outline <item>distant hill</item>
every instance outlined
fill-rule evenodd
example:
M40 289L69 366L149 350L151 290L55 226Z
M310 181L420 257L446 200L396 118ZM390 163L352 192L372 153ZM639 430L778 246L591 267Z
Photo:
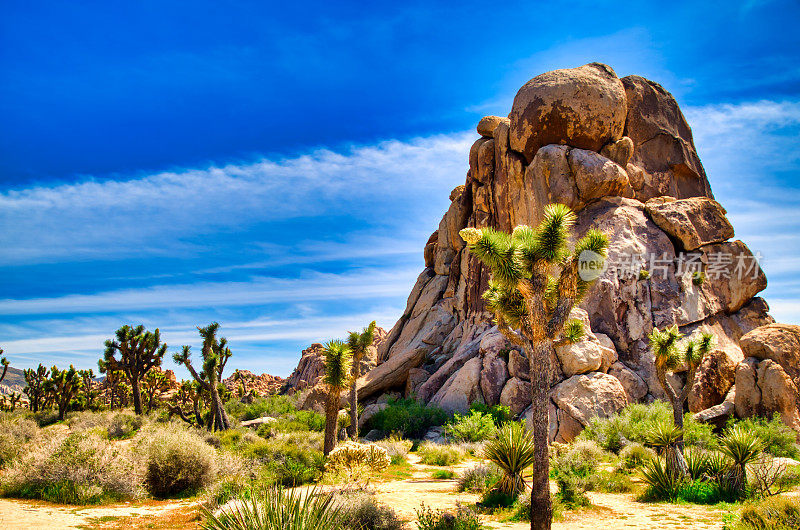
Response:
M6 376L0 384L0 387L5 387L11 390L18 392L22 391L22 389L26 384L23 373L23 370L14 368L9 366ZM0 392L5 391L5 388L3 388ZM0 373L2 372L2 368L0 368Z

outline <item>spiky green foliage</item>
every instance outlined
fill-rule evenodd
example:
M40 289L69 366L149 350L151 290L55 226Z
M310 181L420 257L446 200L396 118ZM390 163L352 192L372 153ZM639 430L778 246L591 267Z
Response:
M266 490L260 495L254 495L246 499L240 499L216 515L207 508L200 508L204 519L200 527L206 530L334 530L344 527L344 514L341 508L335 504L333 492L325 493L318 491L316 487L304 493L297 489L286 490L277 486Z
M564 340L570 343L576 343L581 341L585 335L583 323L578 320L574 319L567 322L562 333Z
M663 422L661 423L657 423L648 435L648 444L660 450L673 446L681 440L682 436L681 429L676 426Z
M124 325L115 332L115 339L110 339L105 342L104 362L99 364L101 373L110 370L118 370L125 374L133 393L134 409L137 414L143 414L140 386L142 378L155 366L160 366L164 355L167 350L167 345L161 343L159 328L152 332L146 331L143 325L136 326Z
M352 360L352 356L350 348L346 343L340 340L331 340L324 345L323 355L324 365L323 381L330 389L334 389L340 391L345 387L350 375Z
M649 336L650 345L654 355L656 367L667 372L680 368L681 362L678 350L678 343L683 336L679 331L677 325L675 325L660 331L655 327Z
M72 402L82 387L82 381L80 375L73 365L70 365L69 369L59 370L56 365L51 368L51 375L45 384L46 391L51 394L58 408L58 414L59 420L63 420Z
M646 462L642 468L642 477L647 486L647 491L645 497L657 500L663 500L672 501L677 499L685 479L680 473L676 473L666 462L664 458L658 457Z
M345 389L350 378L352 359L352 353L349 346L341 340L332 340L324 345L323 354L324 370L322 380L329 391L325 408L326 422L323 453L327 455L335 446L337 437L340 394Z
M576 220L574 212L568 207L562 204L551 204L545 207L543 221L536 230L535 239L537 257L550 263L559 263L568 255L567 243L570 231Z
M719 451L729 459L734 471L733 484L735 490L742 496L747 486L747 466L751 464L755 463L764 450L765 444L763 440L755 433L743 428L742 426L736 425L729 429L726 433L720 440L720 446Z
M503 425L499 430L495 439L489 441L484 448L484 457L498 466L502 470L503 475L496 485L497 490L507 495L514 497L523 492L526 486L523 477L524 470L534 463L534 439L523 423L515 422L510 422Z
M173 360L178 364L184 365L202 390L208 394L210 399L211 419L207 424L208 430L226 430L230 428L230 423L220 392L222 377L226 364L232 355L231 351L227 344L225 337L217 338L219 325L216 321L203 328L197 327L199 334L203 340L202 351L203 370L198 374L191 361L191 346L183 346L181 351L173 355Z
M353 439L357 439L358 435L358 416L357 381L360 376L360 370L361 362L368 349L373 344L376 326L376 321L373 321L360 332L349 332L347 344L352 354L352 376L350 386L350 424L347 429L349 436Z

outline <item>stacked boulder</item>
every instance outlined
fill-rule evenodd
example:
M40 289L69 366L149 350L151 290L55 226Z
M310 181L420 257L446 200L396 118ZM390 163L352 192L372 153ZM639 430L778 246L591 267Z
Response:
M248 392L253 391L260 396L268 396L279 392L286 382L284 378L267 374L257 375L247 370L239 370L239 376L233 375L226 378L222 381L228 390L233 392L239 390L241 383L240 378L244 380Z
M658 84L634 75L620 79L609 66L593 63L578 68L552 71L535 77L518 91L508 118L487 116L476 126L481 137L471 146L466 183L451 191L451 204L424 248L425 267L412 290L405 311L378 348L377 365L358 381L359 399L367 404L385 393L399 391L451 411L464 411L474 402L506 405L522 417L529 411L529 364L525 354L499 334L481 298L489 278L488 270L467 251L458 231L466 227L487 227L510 232L516 225L538 225L547 203L568 204L577 213L576 236L598 227L610 237L608 267L572 317L583 320L586 333L582 341L557 345L551 384L551 440L569 441L595 416L609 416L631 402L646 402L666 397L657 380L647 335L656 327L676 325L687 335L700 330L715 334L716 349L702 362L688 401L692 413L734 402L730 396L745 357L740 340L747 333L774 322L764 300L755 296L766 287L766 278L748 247L736 239L723 207L715 201L694 144L691 131L674 98ZM763 354L767 368L755 367L754 385L773 385L778 361ZM765 412L779 405L764 400L741 409L743 413ZM796 380L797 374L783 366L784 374Z

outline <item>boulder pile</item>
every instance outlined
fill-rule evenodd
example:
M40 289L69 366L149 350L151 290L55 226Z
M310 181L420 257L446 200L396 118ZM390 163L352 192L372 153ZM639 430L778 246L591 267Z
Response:
M676 324L685 335L706 330L716 335L716 349L702 362L689 398L689 410L718 419L726 414L750 415L777 412L799 429L797 384L800 349L797 327L775 326L764 300L756 296L768 283L755 255L737 239L723 207L715 201L689 127L673 96L658 84L638 76L619 78L609 66L593 63L578 68L552 71L536 77L519 89L508 117L487 116L478 122L478 138L470 149L467 181L450 192L451 204L424 248L425 267L415 283L402 316L377 346L375 366L358 381L359 400L367 405L397 391L451 411L465 411L473 401L506 405L522 417L529 413L529 364L525 354L499 334L481 298L489 273L466 249L458 231L466 227L489 227L510 232L516 225L537 225L547 203L564 203L577 212L576 236L596 227L606 232L610 240L608 267L572 317L583 320L586 333L580 342L559 344L553 362L550 410L551 440L570 441L594 416L608 416L632 402L646 402L666 397L657 381L647 336L653 329ZM300 391L320 374L311 346L287 385Z

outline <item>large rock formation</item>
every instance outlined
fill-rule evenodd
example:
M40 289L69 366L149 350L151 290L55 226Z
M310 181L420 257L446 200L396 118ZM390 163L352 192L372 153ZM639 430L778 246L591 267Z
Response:
M700 368L688 402L693 412L722 404L729 413L736 395L736 410L748 414L765 410L764 394L758 404L739 407L739 392L731 392L745 357L739 341L746 333L773 322L764 300L755 296L766 287L766 278L745 243L736 240L723 208L714 200L688 125L674 98L659 85L635 75L619 79L609 66L594 63L579 68L549 72L533 79L518 92L509 117L484 117L478 125L479 137L471 148L466 182L451 191L451 204L424 248L425 267L412 289L405 311L377 350L377 367L358 381L360 399L368 404L384 392L399 391L453 411L464 411L472 401L506 404L518 413L525 415L529 376L526 355L497 332L480 296L488 284L488 271L466 251L458 230L467 227L491 227L508 232L519 224L537 225L546 204L560 201L578 212L577 236L594 227L606 231L611 242L607 269L573 316L585 321L586 336L580 343L559 345L553 360L550 439L571 440L593 415L609 415L632 401L647 401L665 396L656 379L647 337L653 328L677 324L684 334L708 330L716 336L716 348ZM759 348L761 363L745 374L757 388L767 385L784 398L797 371L783 365L783 345ZM788 400L773 396L768 409L786 409ZM797 345L789 348L797 360Z

